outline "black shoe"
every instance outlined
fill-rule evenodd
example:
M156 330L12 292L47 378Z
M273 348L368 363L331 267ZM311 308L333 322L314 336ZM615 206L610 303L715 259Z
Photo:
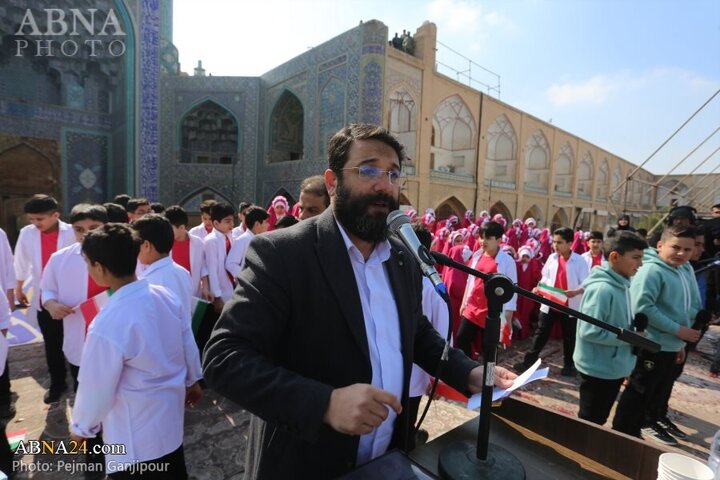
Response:
M416 437L416 446L419 446L424 444L428 442L429 434L426 430L422 429L421 429L417 432Z
M572 366L564 366L561 370L561 375L565 377L576 377L577 373L577 370Z
M687 434L678 428L670 419L666 417L659 420L658 423L661 427L674 437L681 439L687 439Z
M63 394L67 389L67 385L64 385L60 387L51 386L49 390L45 394L43 400L45 404L50 404L59 401Z
M678 444L677 440L671 435L661 426L656 422L653 426L647 427L641 429L642 435L644 437L663 444L670 446L677 446Z
M16 413L16 410L12 403L6 403L8 404L2 403L4 404L0 404L0 419L4 420L8 420L14 417Z
M522 373L532 366L532 364L527 364L527 363L523 361L521 362L515 363L512 368L517 372Z

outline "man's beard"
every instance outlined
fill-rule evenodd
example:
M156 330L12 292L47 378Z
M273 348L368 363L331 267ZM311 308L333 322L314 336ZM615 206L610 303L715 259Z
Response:
M390 212L399 209L399 200L385 193L380 192L364 195L354 195L338 181L334 202L334 212L337 219L346 231L365 241L376 243L388 239L387 217ZM389 212L382 212L371 213L367 210L374 203L379 201L386 202Z

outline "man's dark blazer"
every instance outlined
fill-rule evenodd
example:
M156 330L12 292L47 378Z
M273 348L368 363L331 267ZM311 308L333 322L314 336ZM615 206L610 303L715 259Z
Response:
M372 373L362 307L350 259L331 208L319 216L302 222L295 226L255 237L250 244L234 295L225 308L205 348L203 361L205 380L214 390L253 413L246 467L246 478L271 479L300 478L332 478L352 469L355 465L360 437L341 434L322 421L333 389L359 383L371 384ZM404 370L403 413L397 417L391 446L404 447L409 427L408 415L408 386L413 360L428 372L435 372L445 343L421 313L422 276L411 255L399 241L391 239L391 257L385 264L398 309ZM478 365L456 350L451 350L449 365L443 368L443 380L460 391L465 391L470 370Z

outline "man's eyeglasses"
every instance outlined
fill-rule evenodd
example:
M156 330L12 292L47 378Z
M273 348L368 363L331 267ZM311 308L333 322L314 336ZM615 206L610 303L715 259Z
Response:
M386 171L374 166L362 166L358 167L349 167L341 169L343 170L353 170L357 171L360 180L366 182L373 182L382 180L386 175L392 185L400 187L404 186L406 179L406 175L398 170L392 170Z

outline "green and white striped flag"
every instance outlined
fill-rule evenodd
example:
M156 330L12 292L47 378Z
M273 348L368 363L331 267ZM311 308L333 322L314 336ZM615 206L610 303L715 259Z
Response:
M537 289L539 294L544 297L561 304L566 305L569 298L565 295L564 290L544 284L545 283L539 283Z
M191 313L192 311L191 320L192 330L194 335L197 335L199 328L201 324L207 308L209 304L206 300L193 296L191 299Z

